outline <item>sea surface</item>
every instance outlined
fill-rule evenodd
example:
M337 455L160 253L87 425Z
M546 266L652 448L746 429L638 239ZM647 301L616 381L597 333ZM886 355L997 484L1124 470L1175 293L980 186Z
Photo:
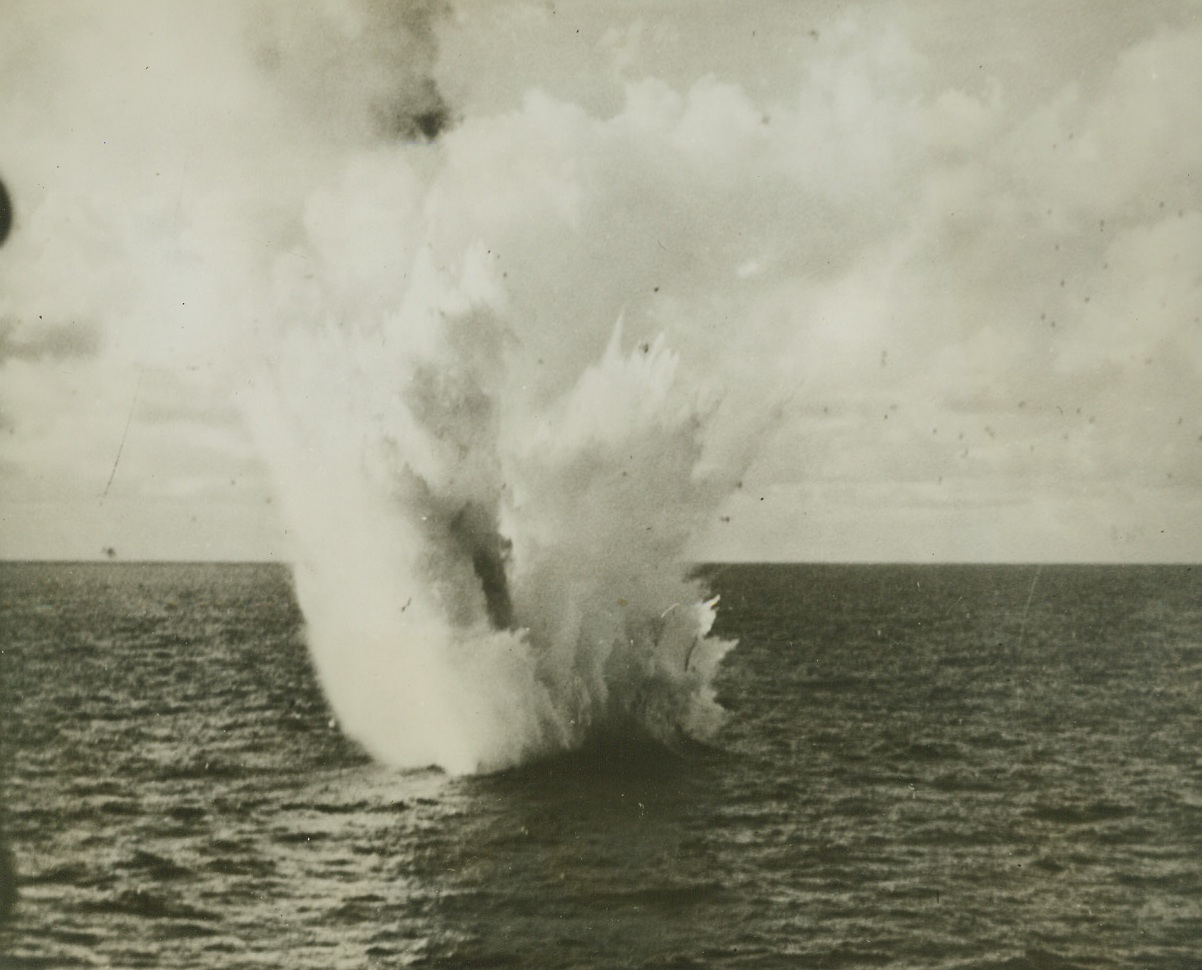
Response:
M0 564L0 714L4 732L3 823L19 864L21 901L0 934L0 967L306 968L417 967L607 968L1182 968L1202 966L1202 567L714 566L704 571L722 597L719 632L742 642L726 659L718 687L730 719L714 743L672 753L632 745L565 757L494 776L452 778L433 770L401 772L377 766L340 735L312 674L288 571L274 565Z

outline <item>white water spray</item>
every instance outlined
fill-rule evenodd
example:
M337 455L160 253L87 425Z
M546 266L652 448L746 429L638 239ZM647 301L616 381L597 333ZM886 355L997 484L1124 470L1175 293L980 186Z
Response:
M344 729L383 760L401 765L437 764L453 771L491 770L580 744L597 731L638 732L666 743L711 734L721 721L710 683L727 644L708 636L715 614L698 583L685 579L684 546L725 495L727 477L704 472L702 431L707 413L678 375L678 361L662 339L624 348L620 322L600 358L554 388L528 382L521 321L506 315L503 291L482 245L468 249L455 271L436 270L428 256L429 221L416 217L392 264L407 283L393 308L334 285L302 308L286 299L277 310L286 322L278 356L261 372L247 405L270 461L296 543L297 584L316 667ZM341 245L315 256L325 282L341 278L347 251Z

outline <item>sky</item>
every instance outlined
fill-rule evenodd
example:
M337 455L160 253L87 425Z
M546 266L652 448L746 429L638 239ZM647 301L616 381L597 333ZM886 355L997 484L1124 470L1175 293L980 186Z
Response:
M421 294L382 254L409 246L402 222L421 223L431 260L467 267L469 250L496 260L485 284L523 338L512 356L527 404L547 399L605 352L618 317L631 347L662 336L715 414L709 454L738 474L688 547L697 560L1198 562L1202 556L1202 136L1202 6L1195 2L687 2L378 4L339 0L311 4L239 3L6 4L0 12L0 173L14 201L14 230L0 253L0 557L34 559L288 559L291 528L270 433L245 389L283 360L294 316L387 315ZM430 142L404 120L437 115L449 124ZM321 393L358 395L353 376Z

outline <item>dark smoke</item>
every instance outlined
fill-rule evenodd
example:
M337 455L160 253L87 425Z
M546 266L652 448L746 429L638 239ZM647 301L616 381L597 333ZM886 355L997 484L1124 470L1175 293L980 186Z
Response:
M474 504L468 504L451 520L450 535L470 558L474 572L481 585L490 622L495 630L513 629L514 624L513 608L506 568L510 544L497 530L493 516L486 510Z
M394 103L378 111L378 123L383 137L403 141L433 141L450 126L451 114L448 106L434 82L426 78L419 86L420 95L415 105L414 92L408 91L396 98Z
M2 180L0 180L0 245L3 245L9 234L12 224L12 218L13 214L11 200L6 188Z

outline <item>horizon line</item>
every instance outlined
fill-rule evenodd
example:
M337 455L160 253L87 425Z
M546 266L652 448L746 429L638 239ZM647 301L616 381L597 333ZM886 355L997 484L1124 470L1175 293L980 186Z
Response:
M1185 567L1202 566L1202 560L1043 560L1000 559L996 560L942 559L927 560L907 559L838 559L713 559L681 562L689 569L716 566L911 566L915 567L966 566L994 567L999 566L1031 567L1044 566L1153 567ZM147 565L212 566L279 566L291 568L297 564L287 559L208 559L162 558L124 559L119 557L76 559L48 558L12 558L0 556L0 565L82 565L143 566Z

